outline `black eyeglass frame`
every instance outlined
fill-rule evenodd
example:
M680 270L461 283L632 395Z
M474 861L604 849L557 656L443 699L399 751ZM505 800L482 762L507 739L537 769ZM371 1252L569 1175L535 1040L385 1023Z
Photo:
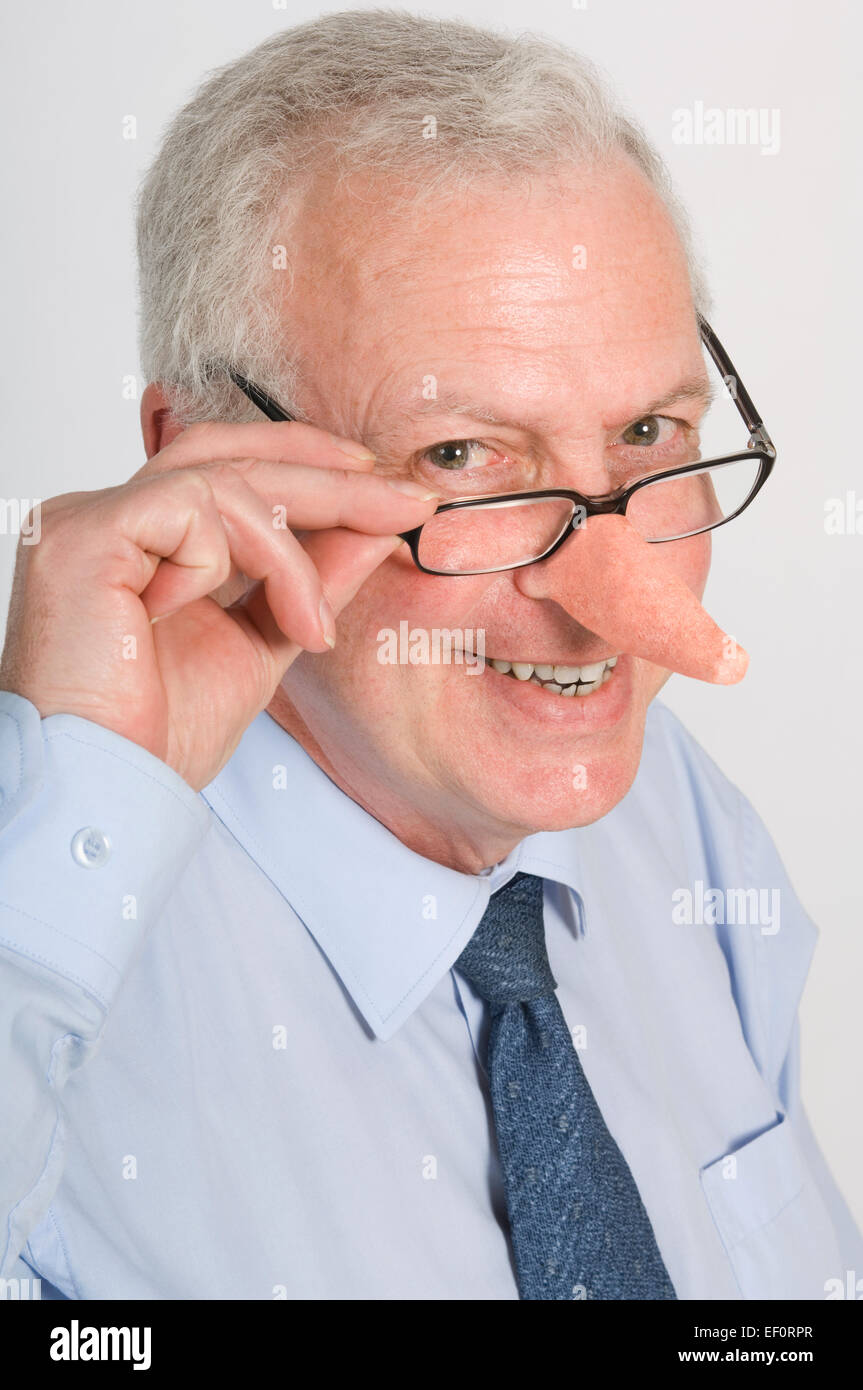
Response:
M555 541L540 555L508 565L468 571L444 571L427 567L419 559L419 542L425 523L400 535L409 547L414 563L422 573L443 577L464 577L519 568L548 559L561 547L570 534L593 515L625 515L628 502L641 488L675 477L708 471L745 460L759 459L759 469L752 487L743 503L731 514L712 524L678 536L647 541L652 544L663 544L713 530L735 519L750 505L769 477L777 457L776 449L748 393L739 378L728 354L705 318L698 314L698 323L702 339L726 384L733 382L732 398L751 438L746 451L690 464L648 475L621 489L601 497L588 497L573 490L555 488L458 499L440 504L428 521L444 512L462 508L550 498L566 499L574 506L577 522L570 518ZM243 393L272 421L289 421L296 419L261 389L230 367L225 367L226 372Z

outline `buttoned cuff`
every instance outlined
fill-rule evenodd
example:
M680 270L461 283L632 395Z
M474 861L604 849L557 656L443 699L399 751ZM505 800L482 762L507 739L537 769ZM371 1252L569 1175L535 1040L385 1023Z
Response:
M43 720L33 703L15 694L0 691L0 944L77 982L108 1008L148 927L157 919L165 901L208 830L212 816L205 802L168 765L129 740L86 719L59 713Z

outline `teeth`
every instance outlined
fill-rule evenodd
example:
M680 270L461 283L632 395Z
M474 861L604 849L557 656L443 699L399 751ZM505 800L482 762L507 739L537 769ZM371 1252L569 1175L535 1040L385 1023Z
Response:
M590 694L609 679L618 660L617 655L604 661L579 667L490 659L490 665L501 674L510 674L520 681L532 680L536 684L540 684L546 691L569 697L583 697Z
M605 662L601 662L586 666L581 667L580 679L584 682L598 682L605 668Z

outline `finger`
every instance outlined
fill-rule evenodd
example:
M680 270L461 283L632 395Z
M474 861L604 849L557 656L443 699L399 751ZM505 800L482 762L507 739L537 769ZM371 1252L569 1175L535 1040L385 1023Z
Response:
M398 537L371 537L345 530L320 532L304 539L303 544L320 577L323 590L335 614L339 615L356 594L364 582L385 559L404 544ZM263 643L273 664L273 682L277 683L301 650L299 645L287 638L276 623L267 601L263 588L257 586L244 602L228 610L233 616L252 625L255 634Z
M205 596L226 580L231 569L230 549L211 483L200 470L186 470L162 479L147 479L103 492L81 508L74 521L80 542L79 560L83 582L128 590L140 597L147 591L163 562L170 561L177 573L174 590L175 608Z
M441 499L429 486L409 480L359 473L338 468L317 469L300 464L286 465L251 458L201 466L206 474L238 473L259 494L272 510L275 524L307 530L345 527L374 535L395 534L417 527L432 514Z
M663 546L647 543L624 517L591 517L570 542L548 561L526 568L520 583L529 596L553 598L583 625L620 651L644 658L666 669L709 682L729 685L742 679L749 661L746 652L714 622L662 553Z
M351 528L367 534L396 535L422 523L434 512L440 498L426 486L406 480L357 475L342 469L317 470L300 465L288 466L263 460L245 459L206 465L201 469L211 480L240 476L264 498L272 513L272 523L276 528L298 530ZM211 595L223 606L232 605L243 597L249 587L244 576L233 566L225 584Z
M271 511L273 526L284 529L325 529L345 527L374 535L391 535L410 530L424 522L435 510L441 498L427 486L408 480L361 474L342 469L317 469L303 465L288 465L250 458L203 465L194 469L182 469L159 475L164 478L181 478L192 472L204 474L215 488L218 477L241 476L267 504ZM152 479L140 479L142 484Z
M303 422L280 422L262 421L253 423L200 422L190 426L144 465L133 477L137 478L210 462L253 457L284 463L299 463L316 468L332 467L368 473L375 465L375 455L359 442L345 439Z
M333 617L322 608L323 590L316 566L290 531L275 529L269 509L242 477L228 470L209 477L218 519L226 541L232 574L238 570L253 581L262 583L266 601L282 634L309 650L327 650L335 639ZM181 548L163 560L141 598L152 618L172 613L189 601L189 554Z
M306 534L300 541L320 576L322 585L335 613L340 614L375 570L387 559L404 548L404 543L396 536L369 536L346 529L335 529Z

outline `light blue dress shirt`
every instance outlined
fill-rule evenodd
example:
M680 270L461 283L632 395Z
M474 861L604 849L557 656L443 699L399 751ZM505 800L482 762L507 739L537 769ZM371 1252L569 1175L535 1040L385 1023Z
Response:
M4 1114L0 1164L0 1276L37 1276L69 1299L518 1299L482 1059L486 1008L453 966L495 890L520 869L543 877L548 950L562 1008L598 1104L634 1175L679 1299L823 1299L830 1284L863 1269L863 1244L812 1136L800 1103L797 1010L816 935L755 812L664 705L651 705L640 771L628 795L605 818L583 829L530 835L491 872L465 876L415 854L341 791L265 712L254 721L221 774L199 795L148 752L91 722L62 714L42 720L28 700L0 694L0 1060ZM779 891L780 917L716 923L704 900L749 889ZM692 922L679 920L689 892Z

